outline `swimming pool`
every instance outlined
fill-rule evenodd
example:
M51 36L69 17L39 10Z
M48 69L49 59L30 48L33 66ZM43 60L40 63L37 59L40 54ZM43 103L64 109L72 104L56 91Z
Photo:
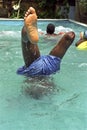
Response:
M54 23L57 26L63 25L62 26L71 28L75 31L76 35L75 41L74 41L72 45L67 52L62 61L61 68L60 72L53 75L49 78L46 80L46 84L44 84L44 80L42 79L40 80L34 79L33 82L31 78L27 79L26 77L17 75L16 71L18 67L24 64L21 51L21 43L20 45L21 37L21 32L20 32L23 24L23 20L1 20L0 23L0 69L1 67L0 74L0 130L56 130L87 130L87 100L86 102L87 94L87 56L86 58L87 52L85 51L80 51L76 50L75 46L75 42L76 42L79 36L80 31L84 31L87 27L67 20L40 20L38 21L38 25L39 29L45 31L46 25L50 22ZM35 87L41 86L43 87L47 85L52 85L53 87L50 92L51 93L45 93L42 97L37 100L28 95L28 92L27 87L30 86L37 86ZM39 46L42 54L48 53L49 50L53 47L55 43L54 43L49 40L48 40L46 44L45 41L42 36L39 41Z

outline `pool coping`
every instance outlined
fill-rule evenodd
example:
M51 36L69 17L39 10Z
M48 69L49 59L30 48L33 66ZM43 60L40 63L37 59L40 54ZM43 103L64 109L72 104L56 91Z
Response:
M38 21L62 21L60 20L70 21L77 24L87 27L87 24L77 21L69 19L38 19ZM23 19L12 19L4 18L0 18L0 21L7 20L5 21L10 21L8 20L13 21L23 21Z

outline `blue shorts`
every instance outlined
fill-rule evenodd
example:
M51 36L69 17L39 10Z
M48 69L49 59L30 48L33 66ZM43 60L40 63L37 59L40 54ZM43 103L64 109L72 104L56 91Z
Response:
M47 55L45 56L41 56L37 59L28 67L23 66L17 70L17 74L29 76L33 76L31 77L35 76L48 75L50 75L58 71L59 69L60 71L60 65L61 59L57 57L51 55Z

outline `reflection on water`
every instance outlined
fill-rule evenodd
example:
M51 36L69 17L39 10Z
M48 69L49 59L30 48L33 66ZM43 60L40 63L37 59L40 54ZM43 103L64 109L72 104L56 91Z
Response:
M57 89L54 82L53 83L53 78L51 77L43 77L45 76L41 77L42 76L33 78L28 78L24 81L23 88L23 92L25 92L25 96L26 95L30 96L29 95L34 98L36 99L40 99L44 96L46 95L46 96L53 93L55 89Z

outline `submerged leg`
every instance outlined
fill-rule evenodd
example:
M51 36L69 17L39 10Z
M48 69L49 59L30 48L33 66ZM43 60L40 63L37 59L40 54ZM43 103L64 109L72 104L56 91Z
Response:
M75 37L75 33L73 32L69 32L65 34L61 39L58 44L54 47L50 53L50 55L56 56L62 59L67 50L72 43Z
M37 43L39 39L38 35L37 22L37 16L35 11L34 8L30 7L26 13L25 12L24 22L24 26L22 30L22 35L21 33L22 37L22 40L21 38L22 42L22 51L25 64L26 67L28 67L33 61L37 59L40 55L39 49Z

